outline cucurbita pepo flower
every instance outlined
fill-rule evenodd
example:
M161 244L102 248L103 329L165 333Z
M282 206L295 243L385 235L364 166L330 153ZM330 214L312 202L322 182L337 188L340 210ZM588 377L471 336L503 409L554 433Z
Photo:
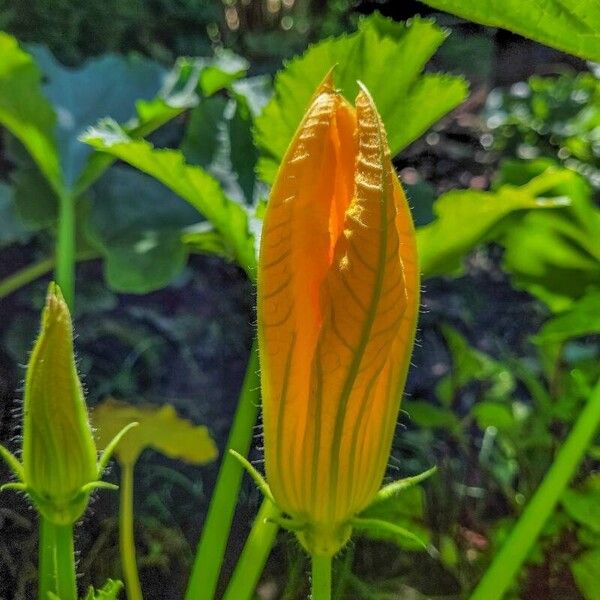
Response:
M41 321L41 329L28 363L25 382L22 448L22 463L0 445L0 453L12 469L19 481L2 487L26 491L39 512L50 521L59 525L72 524L81 516L87 505L90 492L97 487L116 487L99 480L114 448L128 427L121 431L104 453L99 462L86 407L82 387L77 373L73 348L73 328L68 308L57 285L50 283Z
M392 164L384 127L369 92L361 85L354 108L334 89L330 74L319 86L280 167L265 214L258 271L258 328L262 383L266 478L276 504L297 523L300 542L313 554L334 554L350 537L352 519L373 501L383 481L412 349L419 303L419 279L414 228L406 199Z

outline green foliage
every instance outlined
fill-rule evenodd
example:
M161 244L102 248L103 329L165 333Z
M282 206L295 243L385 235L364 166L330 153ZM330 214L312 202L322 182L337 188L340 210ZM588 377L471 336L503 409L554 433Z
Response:
M249 216L244 207L227 197L218 182L205 171L199 167L186 164L181 152L171 150L155 149L149 142L133 140L114 122L105 122L100 126L89 131L85 139L87 143L122 160L152 176L172 190L198 210L200 214L209 220L239 263L253 278L255 261L254 239L249 229Z
M174 195L169 193L155 180L140 173L121 167L114 167L94 186L94 200L88 215L86 232L93 245L103 257L106 281L114 290L132 293L143 293L163 287L175 278L185 266L188 252L182 240L182 230L198 221L198 213L190 206Z
M357 92L357 80L362 81L372 94L385 125L392 154L396 154L422 134L434 123L464 100L467 93L466 84L462 78L437 74L421 74L423 67L444 40L446 33L432 22L416 19L407 24L392 22L376 14L360 22L357 33L324 41L312 47L301 57L290 61L278 75L275 82L275 95L256 122L256 142L262 154L258 167L261 179L271 182L315 89L328 71L335 66L334 80L348 100L353 102Z
M40 71L31 56L19 48L16 40L10 36L0 32L0 103L0 122L19 139L26 148L56 193L60 193L63 188L63 180L60 169L57 146L54 136L55 116L52 108L42 93Z
M123 586L122 582L108 579L102 588L97 591L90 587L83 600L116 600L119 596L120 591Z
M498 187L495 192L485 192L473 190L453 190L441 196L435 203L433 208L436 218L433 222L417 230L417 238L422 271L425 276L460 273L462 258L477 245L490 239L493 228L512 212L530 209L561 207L569 204L569 198L552 192L560 183L567 182L577 176L568 170L553 169L549 168L524 185L517 186L507 183ZM550 197L541 197L548 192Z
M494 0L480 0L476 2L464 2L460 0L423 0L424 3L434 8L454 14L471 21L485 25L504 28L588 60L600 61L600 34L597 26L600 21L600 6L593 0L584 0L574 3L569 0L547 0L543 2L524 3L519 0L509 0L499 3Z
M499 241L506 249L502 266L512 275L515 285L528 291L544 302L554 311L566 310L575 299L598 287L600 279L600 210L592 200L590 187L584 179L572 171L569 176L550 185L543 191L552 196L564 196L570 199L569 208L527 214L523 219L507 228ZM536 161L506 161L500 172L499 184L530 185L544 172L553 166L550 161L541 159Z
M589 293L573 303L566 311L546 322L534 339L544 360L547 369L552 369L558 359L564 345L569 339L600 333L600 291L596 290Z
M600 151L598 126L600 122L600 80L591 73L581 73L576 75L564 74L557 77L531 77L528 81L515 84L508 90L494 89L488 97L484 114L487 126L493 137L492 147L503 154L520 158L530 158L545 157L560 161L564 165L576 170L586 177L595 188L600 187Z

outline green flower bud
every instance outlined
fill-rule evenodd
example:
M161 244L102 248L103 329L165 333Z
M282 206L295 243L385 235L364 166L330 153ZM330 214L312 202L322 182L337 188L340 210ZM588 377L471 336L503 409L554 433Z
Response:
M7 450L0 446L0 453L20 482L2 486L27 492L38 511L48 520L59 525L73 524L83 513L87 505L90 492L97 487L116 487L98 481L113 449L129 426L119 434L107 448L99 462L81 384L77 372L73 349L73 328L68 308L57 285L52 282L49 287L45 307L42 314L41 329L30 358L26 373L24 401L22 464Z
M72 523L80 517L86 505L88 494L82 493L82 488L97 479L97 454L80 381L77 373L73 350L73 330L68 308L57 285L50 284L42 317L41 330L28 363L25 385L24 407L23 446L22 458L25 482L29 492L41 513L53 522Z

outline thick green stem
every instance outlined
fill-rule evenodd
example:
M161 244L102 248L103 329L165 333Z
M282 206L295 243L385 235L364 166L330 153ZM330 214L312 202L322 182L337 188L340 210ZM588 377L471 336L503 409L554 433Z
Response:
M69 307L72 309L73 305L75 288L75 260L76 236L75 199L70 193L64 192L59 197L59 210L58 227L56 245L56 263L55 278Z
M54 525L55 558L56 560L56 595L62 600L77 600L76 576L73 537L73 525Z
M38 591L40 600L47 600L49 592L56 593L56 586L54 548L55 544L54 539L54 525L40 514L39 517L39 555L38 578Z
M520 570L545 523L552 513L562 493L574 475L600 423L600 380L566 440L560 448L552 465L504 544L496 556L469 600L499 600L504 596Z
M142 600L142 593L137 566L134 533L133 498L134 474L134 463L121 463L121 470L119 520L119 542L124 580L128 600Z
M311 580L311 600L331 600L331 585L332 581L331 572L331 567L332 557L328 555L319 555L315 554L311 556L312 573Z
M257 347L253 343L237 408L215 488L203 528L186 594L186 600L213 600L225 551L243 474L243 468L237 459L229 453L229 449L233 449L243 456L247 455L252 441L253 429L258 415L260 382Z
M255 597L254 591L257 585L265 564L275 540L279 526L270 520L282 516L279 510L269 499L264 499L237 564L225 594L222 600L250 600Z

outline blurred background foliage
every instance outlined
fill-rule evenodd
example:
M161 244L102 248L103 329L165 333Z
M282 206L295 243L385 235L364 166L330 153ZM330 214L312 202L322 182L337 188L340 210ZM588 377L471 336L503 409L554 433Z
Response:
M42 72L42 94L34 114L48 101L56 114L56 152L64 180L78 194L77 349L91 407L110 396L136 404L173 405L182 416L207 427L222 453L254 331L252 284L232 260L247 241L245 221L229 236L200 218L197 197L222 198L229 221L243 214L253 233L278 159L295 124L273 129L281 115L302 111L324 56L346 56L358 39L352 36L320 46L291 64L273 89L273 73L317 40L362 30L380 40L371 57L375 61L391 28L379 16L361 26L360 17L378 10L397 21L432 14L449 36L415 18L412 25L428 45L411 73L396 64L403 55L401 26L384 68L397 69L399 97L391 86L380 86L390 124L412 121L399 135L395 162L410 199L427 263L419 337L390 465L390 476L411 475L438 463L439 475L386 508L387 517L418 532L437 549L430 556L413 547L356 539L336 563L336 598L462 598L474 585L540 481L598 376L600 321L600 83L597 67L504 31L477 26L414 2L343 0L110 0L100 3L66 0L0 0L0 28L18 39ZM15 435L12 416L20 407L17 394L52 264L56 219L56 195L20 142L3 129L0 164L0 434L5 440ZM148 600L181 598L219 462L198 468L145 450L136 465L136 532L141 573ZM535 548L511 599L598 600L600 529L598 518L600 444L596 444ZM22 499L4 494L0 498L0 597L29 599L35 576L36 526ZM115 518L118 498L103 494L78 531L84 585L119 574ZM281 535L257 593L264 599L305 597L305 558L293 542ZM226 561L230 573L261 498L246 480ZM418 111L414 81L437 86L431 96L443 104L434 118ZM95 146L121 140L115 166L77 139L92 126ZM355 64L344 80L349 91L361 67ZM193 167L200 167L214 179L197 180ZM140 136L175 154L156 153ZM260 461L259 428L252 457ZM277 100L287 85L295 94ZM178 170L181 155L192 170Z

